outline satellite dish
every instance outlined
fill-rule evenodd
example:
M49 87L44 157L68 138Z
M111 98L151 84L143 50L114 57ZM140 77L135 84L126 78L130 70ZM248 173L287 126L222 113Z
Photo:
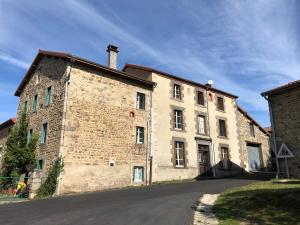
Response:
M208 80L208 83L211 87L214 83L214 81L212 80Z

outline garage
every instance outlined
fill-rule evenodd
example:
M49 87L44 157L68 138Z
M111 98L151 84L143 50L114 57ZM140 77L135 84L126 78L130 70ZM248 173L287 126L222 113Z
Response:
M261 162L261 149L259 144L253 144L247 143L248 161L249 171L257 171L261 170L262 167Z

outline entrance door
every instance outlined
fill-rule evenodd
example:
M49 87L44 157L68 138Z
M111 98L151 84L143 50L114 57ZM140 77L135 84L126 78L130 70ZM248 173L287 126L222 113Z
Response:
M259 145L255 145L247 144L248 157L249 169L251 171L259 171L261 168L260 148L260 146Z
M199 175L203 175L208 173L209 171L210 165L209 146L207 145L198 144L198 150L199 168Z

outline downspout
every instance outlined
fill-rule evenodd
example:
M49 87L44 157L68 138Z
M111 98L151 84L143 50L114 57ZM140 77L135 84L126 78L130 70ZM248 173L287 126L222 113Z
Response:
M214 146L215 148L213 141L211 137L210 127L209 106L208 107L209 102L208 97L208 93L209 87L206 87L206 104L207 114L208 126L208 130L209 136L211 140L211 144L212 156L212 167L213 165L212 170L214 178L216 176L215 159L215 153Z
M153 98L153 91L157 84L155 83L152 90L151 89L150 96L150 109L148 121L148 129L149 127L148 134L148 154L147 154L149 162L149 178L148 185L151 185L152 183L152 171L153 165L152 167L153 161L153 157L152 140L152 122Z
M269 100L266 96L267 95L263 94L261 95L267 100L269 109L270 118L272 131L272 135L274 148L273 152L275 153L276 161L276 178L280 177L279 176L279 164L277 154L276 136L275 131L273 116L271 105L270 101Z
M68 74L65 81L65 88L64 97L63 116L62 121L61 138L60 143L59 156L62 160L63 158L64 156L64 134L66 123L66 114L67 108L68 90L68 86L70 82L70 76L74 61L73 57L71 57L70 60L71 64L69 65L68 66L68 70L67 74ZM57 187L56 194L59 195L60 193L61 177L61 173L59 173L59 175ZM63 160L60 161L63 163Z

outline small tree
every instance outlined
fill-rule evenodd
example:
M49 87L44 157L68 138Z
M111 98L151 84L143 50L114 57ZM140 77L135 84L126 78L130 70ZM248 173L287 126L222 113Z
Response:
M36 135L33 135L29 140L28 138L27 129L28 125L26 119L26 115L23 111L20 116L16 125L12 129L9 135L6 143L6 147L4 157L4 161L2 166L3 176L18 176L25 173L27 177L29 173L34 167L36 162L35 153L37 141Z

